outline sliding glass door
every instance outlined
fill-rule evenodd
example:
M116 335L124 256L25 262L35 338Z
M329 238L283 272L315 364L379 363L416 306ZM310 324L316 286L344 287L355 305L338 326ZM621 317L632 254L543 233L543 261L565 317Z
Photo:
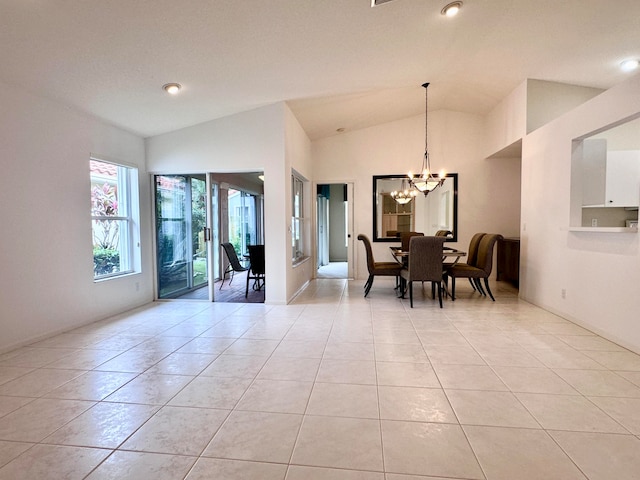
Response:
M157 256L158 284L158 298L162 299L178 297L208 285L208 256L205 236L211 234L206 230L207 206L206 183L204 175L156 175L155 180Z

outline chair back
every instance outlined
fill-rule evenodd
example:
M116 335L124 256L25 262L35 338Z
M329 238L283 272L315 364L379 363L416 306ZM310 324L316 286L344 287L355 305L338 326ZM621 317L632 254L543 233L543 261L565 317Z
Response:
M473 236L470 242L467 254L467 259L466 263L472 266L476 266L477 262L478 253L478 249L481 239L487 234L483 233L477 233L473 235Z
M265 250L264 245L248 245L248 249L250 260L250 266L251 272L255 275L265 275Z
M402 232L400 237L401 241L401 250L404 251L409 251L409 244L412 237L417 236L424 236L424 233L418 232Z
M478 248L476 267L484 271L488 277L492 271L493 261L493 252L495 244L498 240L504 238L499 234L485 234L481 239Z
M408 281L434 281L441 282L443 275L443 245L446 239L445 237L427 236L413 236L409 242L408 275Z
M242 271L246 270L240 263L236 253L235 249L232 244L228 242L220 243L225 252L229 262L231 265L234 271Z
M440 236L447 237L450 235L452 235L452 232L448 230L438 230L435 234L435 236Z
M363 234L359 234L357 238L362 241L365 247L367 260L367 267L370 274L374 271L374 260L373 256L371 243L368 237Z

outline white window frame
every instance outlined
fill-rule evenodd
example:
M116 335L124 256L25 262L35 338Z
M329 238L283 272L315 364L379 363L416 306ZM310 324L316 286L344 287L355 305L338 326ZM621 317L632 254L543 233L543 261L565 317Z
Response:
M304 204L304 192L305 180L294 172L291 178L292 212L292 221L291 225L292 241L292 262L295 264L306 258L305 245L305 227Z
M138 168L92 155L89 160L115 166L117 173L116 185L118 194L118 216L111 216L91 215L92 229L92 246L94 237L94 221L116 221L120 223L118 231L119 238L118 245L120 264L120 271L96 275L94 270L94 281L100 281L140 272L140 248L139 215ZM91 174L90 181L92 185L97 177Z

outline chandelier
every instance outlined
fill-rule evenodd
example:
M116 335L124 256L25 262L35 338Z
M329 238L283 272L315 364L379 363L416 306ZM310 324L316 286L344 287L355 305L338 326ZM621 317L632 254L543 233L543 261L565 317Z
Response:
M402 179L400 190L396 191L392 191L390 195L398 204L406 204L410 202L419 192L414 189L410 188L409 181L406 179Z
M426 196L430 192L443 185L445 178L445 172L441 170L440 174L433 174L431 170L428 149L428 131L427 127L428 123L428 89L429 83L426 83L421 86L425 88L425 149L422 163L421 174L418 176L414 176L411 171L408 173L409 185L421 192Z

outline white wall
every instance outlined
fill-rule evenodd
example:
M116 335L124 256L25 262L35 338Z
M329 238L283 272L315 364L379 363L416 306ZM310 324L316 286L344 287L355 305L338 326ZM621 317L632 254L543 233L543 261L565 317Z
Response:
M459 174L459 196L458 241L455 245L466 249L473 234L480 231L515 236L519 232L520 159L500 159L484 160L482 153L484 142L484 118L475 115L448 111L429 111L429 146L432 168L437 171L443 168L450 172ZM403 174L410 170L415 172L420 169L424 148L424 115L413 117L327 138L312 143L314 178L326 183L354 182L354 234L364 233L372 239L373 233L372 192L372 175ZM357 278L364 279L367 274L364 248L358 242L356 249ZM375 260L390 260L389 243L373 243Z
M0 190L1 247L0 254L0 351L126 310L152 300L149 185L144 169L144 144L142 139L57 103L30 94L13 87L0 88L0 155L4 181ZM142 274L94 283L90 209L89 157L93 153L139 167L141 215Z
M522 156L522 228L520 294L523 298L572 320L640 353L640 325L637 320L640 309L640 297L637 292L640 281L640 251L638 234L585 232L572 232L568 231L570 211L571 140L632 115L640 111L640 76L636 76L601 94L524 138ZM566 292L566 299L561 296L563 288Z

